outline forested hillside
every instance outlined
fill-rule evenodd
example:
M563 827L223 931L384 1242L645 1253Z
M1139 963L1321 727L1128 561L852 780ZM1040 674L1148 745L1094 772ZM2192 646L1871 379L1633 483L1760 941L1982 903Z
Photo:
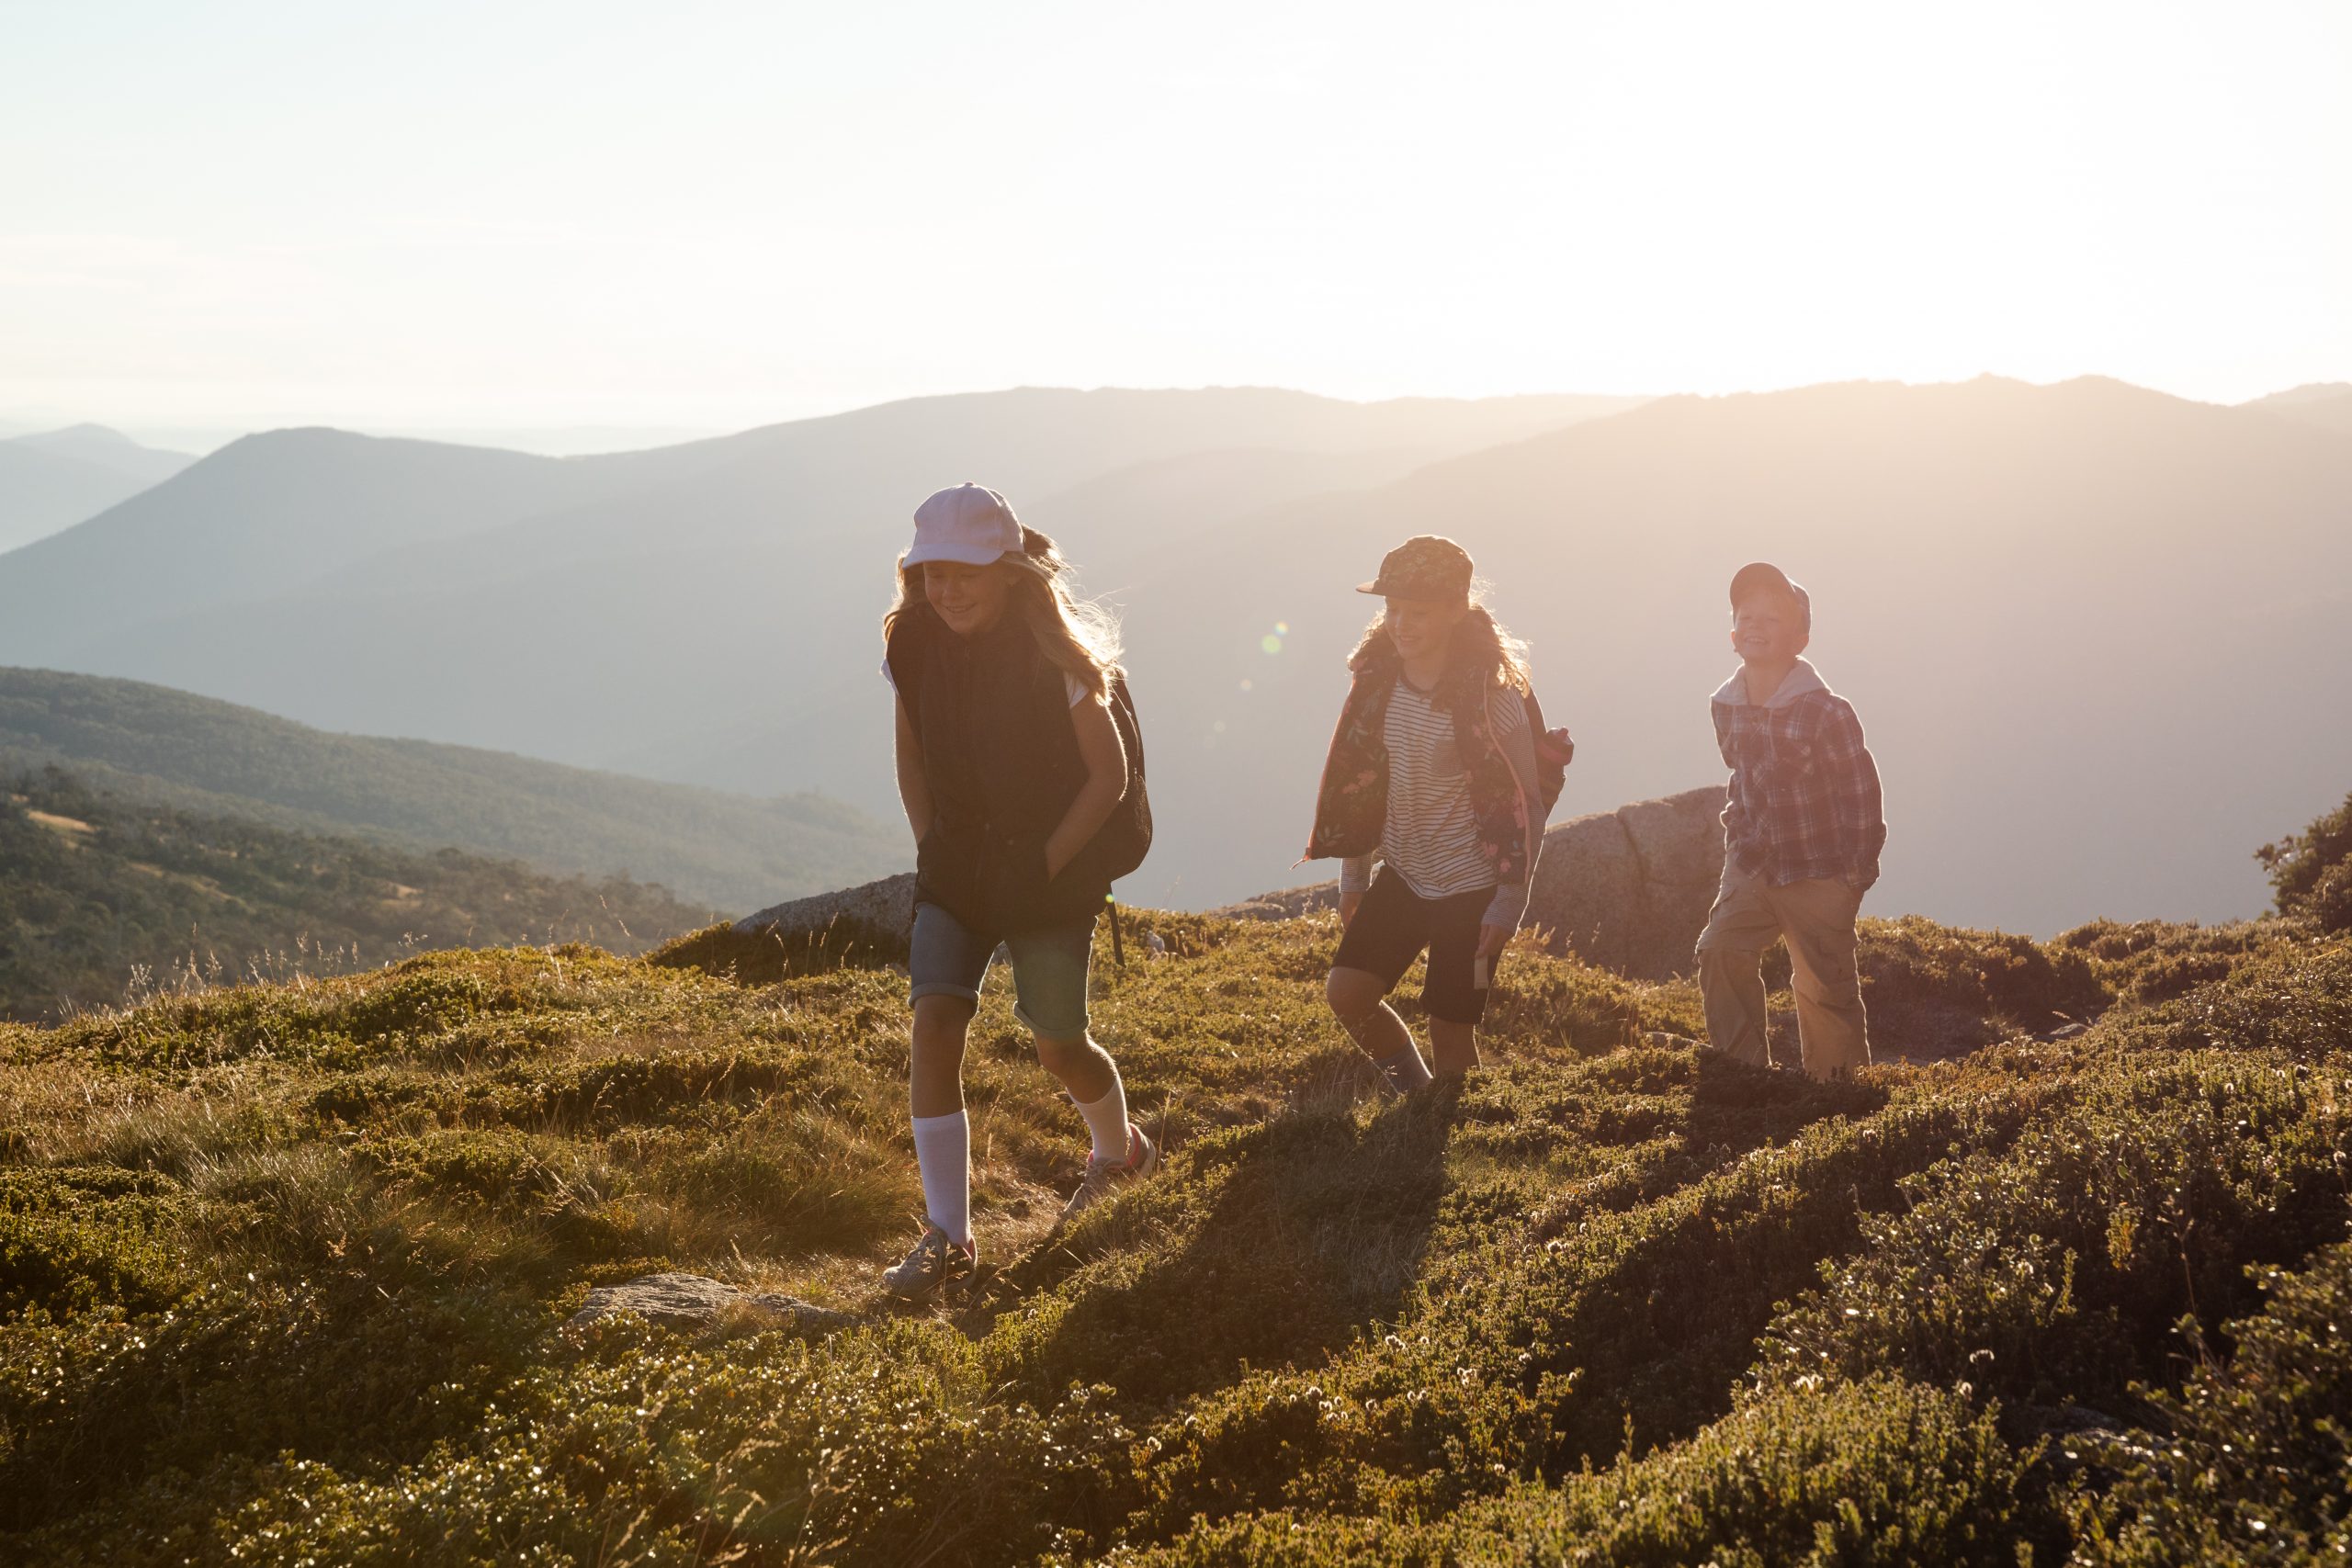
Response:
M260 978L317 977L379 964L407 953L440 947L590 942L618 952L636 952L703 922L709 911L677 900L662 888L620 879L556 878L515 863L450 850L424 854L350 839L295 833L244 819L107 796L54 768L0 781L0 1019L41 1020L164 990Z
M89 782L124 795L311 831L354 834L419 852L450 847L595 878L622 874L667 886L684 899L735 912L894 872L912 857L902 828L818 795L751 798L466 748L323 732L263 713L139 682L0 667L0 771L61 765Z

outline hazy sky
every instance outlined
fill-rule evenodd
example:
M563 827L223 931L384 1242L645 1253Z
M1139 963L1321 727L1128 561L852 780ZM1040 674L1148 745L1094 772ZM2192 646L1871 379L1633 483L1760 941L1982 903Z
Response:
M0 418L28 412L136 425L744 425L916 393L1030 384L1278 384L1340 394L1729 390L1846 378L2103 373L2216 400L2352 374L2352 4L1792 4L1100 5L108 4L108 0L0 0Z

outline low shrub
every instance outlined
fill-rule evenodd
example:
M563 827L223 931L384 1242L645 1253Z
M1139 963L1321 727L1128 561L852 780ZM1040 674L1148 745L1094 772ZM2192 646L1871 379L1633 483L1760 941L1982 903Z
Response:
M2010 1450L1991 1415L1946 1392L1886 1379L1805 1394L1781 1391L1753 1401L1669 1450L1571 1476L1555 1489L1521 1483L1444 1520L1351 1517L1283 1510L1202 1523L1160 1549L1114 1552L1105 1561L1127 1568L1204 1568L1243 1562L1257 1568L1449 1568L1454 1564L1586 1564L1597 1568L1670 1568L1704 1562L1729 1567L2014 1565L2023 1544L2064 1545L2060 1520L2030 1483L2030 1456Z
M2352 1552L2352 1243L2322 1249L2303 1269L2262 1268L2255 1280L2269 1300L2259 1313L2228 1325L2223 1338L2235 1348L2225 1362L2204 1355L2180 1391L2148 1391L2165 1437L2117 1445L2105 1457L2122 1472L2111 1490L2074 1499L2075 1562L2139 1567L2340 1562ZM2201 1338L2194 1323L2183 1325L2194 1341Z
M2152 920L2126 923L2102 919L2063 932L2049 945L2084 954L2121 1001L2147 1004L2175 998L2199 987L2227 976L2241 959L2280 940L2282 933L2266 922L2244 921L2216 926Z
M2188 1038L2239 1050L2284 1053L2306 1063L2316 1063L2352 1050L2352 942L2324 946L2284 942L2234 970L2225 982L2193 992L2158 1010L2157 1017L2180 1026Z
M1979 1412L1950 1392L1889 1378L1809 1394L1778 1393L1749 1402L1685 1442L1637 1461L1625 1457L1608 1471L1573 1477L1555 1492L1516 1496L1467 1512L1456 1527L1464 1559L1655 1567L1704 1562L1741 1568L2014 1565L2023 1543L2064 1545L2058 1519L2028 1483L2029 1460L2002 1441L1992 1412Z
M633 1320L609 1320L587 1331L582 1348L501 1392L478 1434L382 1481L293 1465L238 1513L232 1554L248 1560L425 1565L523 1562L759 1562L899 1567L921 1562L1015 1565L1085 1536L1091 1469L1128 1434L1089 1391L1078 1390L1045 1411L991 1399L967 1346L938 1328L910 1324L838 1337L820 1346L774 1333L717 1345L694 1345Z
M1905 1180L1901 1212L1864 1216L1860 1248L1826 1269L1826 1285L1780 1314L1763 1341L1758 1376L1776 1386L1894 1371L1916 1380L2049 1404L2110 1405L2173 1348L2175 1318L2195 1309L2212 1325L2240 1303L2247 1263L2295 1259L2343 1225L2343 1155L2352 1133L2351 1085L2280 1060L2212 1055L2128 1058L2084 1085L2079 1100L2023 1129L2011 1147L1947 1160Z
M2023 936L1941 926L1917 915L1892 919L1865 919L1860 923L1857 958L1873 1038L1889 1050L1917 1059L1947 1056L2011 1034L2041 1034L2069 1022L2086 1022L2107 1008L2114 995L2083 953L2054 944L2046 947Z
M2278 912L2310 920L2324 932L2352 931L2352 794L2340 806L2312 821L2303 831L2262 847L2256 854L2272 881Z
M172 1245L172 1230L188 1209L185 1196L161 1176L99 1166L44 1169L0 1168L0 1315L36 1307L64 1314L110 1303L132 1312L153 1311L177 1298L192 1283L187 1268Z

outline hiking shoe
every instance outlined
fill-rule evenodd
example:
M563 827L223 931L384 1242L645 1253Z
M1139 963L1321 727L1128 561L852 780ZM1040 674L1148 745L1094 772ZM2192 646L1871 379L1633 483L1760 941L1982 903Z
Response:
M1060 1223L1066 1224L1087 1209L1111 1195L1117 1187L1149 1176L1157 1171L1160 1159L1159 1150L1136 1124L1129 1122L1128 1158L1123 1163L1103 1161L1090 1153L1083 1179L1069 1200L1061 1214Z
M976 1249L954 1243L940 1227L928 1226L917 1245L902 1261L883 1273L883 1287L891 1296L911 1303L930 1303L959 1294L971 1286L977 1269Z

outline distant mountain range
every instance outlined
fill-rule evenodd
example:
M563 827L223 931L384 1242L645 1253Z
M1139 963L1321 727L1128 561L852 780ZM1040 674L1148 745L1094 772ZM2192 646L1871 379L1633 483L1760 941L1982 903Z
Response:
M911 859L903 827L809 795L765 800L599 773L470 748L332 734L232 705L134 682L0 668L0 774L61 765L89 784L125 797L297 831L356 836L418 852L454 847L476 855L512 857L555 873L653 882L702 910L741 914L786 897L889 874Z
M2352 382L2312 383L2254 400L2244 406L2259 409L2302 423L2341 432L2352 432Z
M197 460L184 454L151 449L103 426L86 424L0 440L0 551L9 550L81 522L171 477Z
M1855 700L1886 776L1891 837L1875 908L2049 933L2102 914L2218 919L2257 912L2268 891L2245 847L2263 840L2266 822L2308 818L2352 783L2352 727L2341 722L2352 642L2352 436L2095 378L2042 388L1990 378L1946 387L1854 384L1743 397L1662 399L1630 413L1425 468L1370 494L1299 502L1189 541L1136 572L1153 591L1129 618L1136 691L1160 720L1155 770L1168 810L1177 856L1145 873L1286 864L1306 835L1307 798L1345 681L1340 667L1371 607L1348 592L1396 538L1429 527L1458 535L1476 555L1504 621L1530 639L1547 712L1579 736L1563 813L1663 794L1718 773L1706 696L1732 670L1724 595L1731 570L1749 559L1779 560L1815 596L1813 657L1827 682ZM1186 900L1205 902L1233 885L1186 883Z
M1887 774L1894 834L1878 906L2046 932L2100 913L2222 919L2261 907L2262 878L2237 849L2339 798L2352 773L2352 730L2335 718L2352 648L2352 434L2326 428L2323 395L2221 408L2094 378L2042 388L1989 378L1953 386L1855 384L1741 397L1349 404L1278 391L1017 391L905 402L650 452L559 459L304 430L248 438L79 526L0 558L0 660L160 681L341 729L427 737L741 791L822 790L885 824L895 815L876 624L912 503L935 486L973 478L1002 487L1124 610L1150 750L1160 846L1122 894L1147 902L1213 906L1324 868L1291 870L1351 644L1372 607L1349 591L1408 533L1451 533L1477 555L1505 621L1531 637L1547 706L1581 741L1563 813L1674 791L1716 772L1704 697L1730 669L1722 585L1742 560L1777 558L1816 591L1820 668L1858 703Z
M337 729L421 736L759 793L818 788L895 814L887 758L876 760L877 620L913 502L931 489L978 476L1006 489L1045 526L1070 526L1093 583L1118 584L1117 547L1148 550L1160 541L1056 503L1059 492L1096 485L1093 506L1149 502L1189 481L1201 508L1173 524L1179 536L1221 524L1275 499L1331 488L1353 467L1364 484L1392 478L1419 462L1506 442L1630 406L1638 400L1579 397L1351 403L1282 391L1239 389L1197 392L1030 390L913 400L655 451L562 459L311 430L249 437L84 525L0 558L0 661L134 677L226 698Z

